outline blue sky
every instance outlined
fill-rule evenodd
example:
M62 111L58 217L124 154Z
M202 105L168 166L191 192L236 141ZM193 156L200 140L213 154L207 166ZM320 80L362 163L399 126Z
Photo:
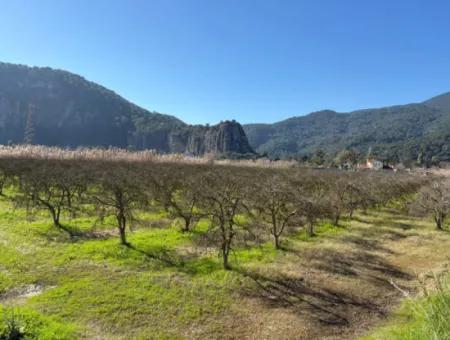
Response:
M172 114L189 123L215 123L223 119L235 119L241 122L271 122L321 109L343 111L420 101L437 94L450 90L450 1L386 0L291 0L266 1L234 0L0 0L0 61L66 69L104 85L139 105L151 110Z

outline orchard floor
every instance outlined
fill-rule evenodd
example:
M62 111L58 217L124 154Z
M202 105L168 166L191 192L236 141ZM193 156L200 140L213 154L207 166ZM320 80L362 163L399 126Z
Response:
M394 207L357 214L352 221L346 221L338 228L325 224L319 227L317 237L309 238L301 231L284 239L285 250L275 251L270 243L236 250L232 257L233 271L223 271L216 250L196 245L207 225L201 222L195 232L183 234L164 214L148 214L149 226L142 225L129 234L130 247L119 246L117 237L110 227L113 220L95 224L95 218L82 218L70 220L67 225L78 233L72 238L54 228L44 212L30 221L23 210L14 210L8 202L0 199L0 302L4 310L14 310L15 314L26 313L41 318L42 338L55 339L85 338L90 339L196 339L351 339L364 335L385 321L404 296L402 291L414 296L419 290L419 278L431 272L445 271L450 262L450 233L435 231L430 221L409 216L399 208Z

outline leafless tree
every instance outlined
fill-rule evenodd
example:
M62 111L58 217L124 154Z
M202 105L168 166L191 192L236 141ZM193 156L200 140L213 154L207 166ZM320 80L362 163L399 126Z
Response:
M417 200L417 207L424 212L432 215L438 230L443 230L446 218L450 213L450 180L446 179L447 180L438 180L434 181L429 185L422 188L419 192Z
M272 171L264 169L259 171L255 171L255 179L252 183L254 184L250 197L250 201L251 207L250 211L257 224L262 223L273 237L275 249L281 249L280 237L288 228L294 226L298 212L298 206L295 205L295 198L294 191L289 180L289 174L284 169Z
M22 167L18 174L19 180L19 193L14 196L14 201L19 205L25 206L29 209L37 208L47 210L51 216L55 227L69 232L71 231L61 224L61 215L64 211L73 213L77 206L74 202L75 199L79 199L85 191L86 187L84 181L80 178L81 173L75 164L70 161L31 161L27 167Z
M201 192L201 187L202 175L204 170L204 166L192 165L173 165L165 164L164 166L160 166L157 171L153 171L152 182L154 190L154 199L159 202L172 217L183 219L183 224L182 232L189 232L194 225L203 215L198 208Z
M358 183L356 179L357 175L353 174L351 175L340 173L328 177L330 184L329 190L330 189L328 197L330 201L330 205L332 210L333 224L337 226L339 223L340 219L343 214L348 212L350 218L351 218L355 209L357 209L362 201L363 191L358 187Z
M210 169L204 176L201 182L202 192L200 203L200 207L211 219L211 224L209 232L211 242L219 247L224 269L230 270L231 266L229 262L229 258L235 240L238 235L240 226L237 216L244 211L244 206L246 186L246 178L244 169L237 170L226 167L216 167Z
M133 214L134 210L142 207L146 199L143 193L143 188L140 179L142 172L141 164L134 164L127 162L96 162L92 170L93 174L93 184L89 193L92 203L99 208L96 210L102 215L114 215L116 219L121 245L129 245L126 234L127 227L127 223L133 219Z
M315 226L318 220L322 218L328 218L331 214L331 209L327 195L329 191L329 184L319 173L311 173L304 175L297 175L294 182L295 190L295 203L298 210L298 214L306 220L306 229L309 236L315 236Z

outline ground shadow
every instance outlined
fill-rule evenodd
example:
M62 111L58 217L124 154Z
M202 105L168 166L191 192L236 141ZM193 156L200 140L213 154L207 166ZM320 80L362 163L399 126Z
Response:
M139 253L143 255L149 259L156 260L162 263L166 266L170 267L183 268L185 264L184 260L176 254L174 250L168 249L163 247L156 249L150 250L148 249L144 250L137 247L131 243L127 243L125 246L130 249Z
M381 315L385 315L383 309L379 306L370 301L354 297L344 292L317 285L313 286L301 277L294 278L286 275L278 274L270 277L257 272L240 269L236 269L244 276L251 279L256 285L256 289L249 289L243 293L247 296L260 299L268 306L274 308L288 308L297 313L303 314L319 322L323 325L334 326L349 326L350 320L347 311L349 307L367 311Z

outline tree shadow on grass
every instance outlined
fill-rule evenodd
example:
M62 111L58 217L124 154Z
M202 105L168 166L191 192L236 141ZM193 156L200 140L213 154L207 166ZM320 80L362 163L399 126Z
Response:
M323 325L334 326L350 326L350 319L347 313L349 308L360 310L365 310L380 315L384 315L384 311L377 305L370 301L354 297L344 292L319 286L313 286L300 277L295 278L280 274L269 277L260 273L240 269L239 272L244 276L251 279L256 285L256 289L249 289L244 292L245 295L254 298L258 298L268 306L274 308L288 308L297 313L302 314L312 318Z
M155 260L161 263L168 268L173 268L180 272L193 276L196 275L207 275L222 269L221 264L210 257L197 257L193 258L184 256L180 254L174 249L170 249L163 247L155 249L141 249L134 245L129 243L126 247L143 255L150 260Z
M396 241L419 235L419 233L413 231L420 227L416 226L413 221L410 223L406 223L395 218L376 219L366 219L359 217L355 217L354 220L358 222L370 225L370 227L361 227L357 226L353 229L358 231L358 237L362 239L372 241L376 239L376 243L381 238L387 239L392 241Z
M380 250L380 245L369 243L369 247L363 243L358 246L363 248L352 251L336 249L328 247L326 248L304 250L300 251L293 249L287 250L298 256L300 260L308 268L322 271L328 274L357 278L376 285L384 285L389 284L389 279L412 280L413 276L391 263L381 255L371 253L371 251ZM381 250L390 254L396 254L388 249L381 248ZM351 240L353 245L355 240Z
M159 261L168 267L173 267L180 268L184 267L185 262L183 258L177 255L174 250L163 247L156 249L141 249L130 243L127 243L125 246L128 248L141 254L146 258Z
M365 318L384 317L392 300L400 294L392 286L389 280L402 281L412 280L413 276L391 263L380 254L371 253L371 250L386 251L377 243L361 244L358 239L357 244L364 248L352 250L327 247L321 248L310 248L298 250L287 249L299 257L299 272L304 272L305 277L295 274L295 270L290 269L289 274L281 273L263 273L240 268L236 270L253 281L255 286L244 291L246 296L258 299L267 305L274 308L287 308L295 312L309 317L318 322L320 326L345 327L356 324ZM381 293L374 298L373 292ZM352 239L343 242L356 242Z
M403 231L411 230L415 227L413 223L406 223L402 220L409 219L410 221L411 217L409 216L405 216L401 215L397 217L385 217L381 218L367 215L363 218L359 216L354 216L353 220L358 222L379 227L399 229Z
M84 241L95 240L105 240L113 237L117 237L117 233L113 231L109 230L97 231L99 230L85 230L69 225L63 225L57 228L52 226L51 229L44 231L37 231L36 234L48 240L48 241L64 243L75 243Z
M369 251L375 251L384 253L392 255L397 253L396 252L382 245L382 244L379 240L373 239L367 237L363 237L356 235L349 235L342 238L341 237L341 241L345 243L349 243L357 248L357 249Z

